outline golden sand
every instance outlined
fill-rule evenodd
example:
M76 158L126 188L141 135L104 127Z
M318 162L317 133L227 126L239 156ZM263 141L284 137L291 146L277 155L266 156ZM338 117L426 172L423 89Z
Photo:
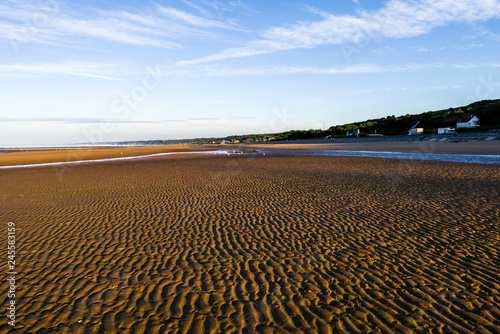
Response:
M4 150L0 155L0 166L5 166L31 164L59 162L67 162L88 160L139 156L153 154L171 152L176 152L193 151L194 149L188 145L163 145L161 146L142 146L136 147L132 146L124 147L84 148L80 149L54 148L38 149L8 150Z
M0 223L15 222L17 227L18 252L17 333L229 333L233 332L338 333L497 333L500 326L500 171L498 166L340 157L241 156L237 157L216 157L183 159L157 158L149 160L78 165L62 175L52 168L37 168L0 171ZM6 284L1 284L0 305L7 307ZM0 333L9 333L6 317L2 316ZM5 246L0 253L6 259Z

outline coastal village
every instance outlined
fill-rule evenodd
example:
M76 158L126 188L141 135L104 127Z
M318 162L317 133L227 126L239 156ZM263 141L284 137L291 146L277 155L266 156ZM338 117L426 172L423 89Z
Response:
M454 128L450 126L438 128L435 134L440 135L455 135L462 130L470 131L471 129L480 128L480 121L478 117L474 115L463 116L456 124ZM236 139L224 139L221 141L212 141L211 144L217 144L226 145L243 143L262 142L269 142L276 141L276 137L269 135L264 135L262 136L250 136L247 138L242 140ZM371 137L383 137L384 135L375 130L364 133L362 129L357 128L353 130L347 130L344 137L358 137L362 136ZM420 136L425 134L423 127L418 127L419 123L418 121L409 129L408 134L410 136ZM335 140L331 135L327 135L322 139Z
M437 134L455 134L457 129L468 129L475 128L479 127L479 120L476 116L473 115L463 118L458 122L456 124L456 128L450 127L444 127L438 128ZM424 128L417 127L418 123L410 129L408 135L424 135Z
M433 131L433 134L442 135L455 135L465 130L467 132L480 128L481 125L478 117L474 115L463 115L455 124L455 126L440 127ZM224 139L221 141L211 141L210 144L219 144L223 145L258 142L268 142L277 140L273 135L254 135L244 139ZM377 133L377 130L369 131L365 133L362 129L357 128L345 131L345 137L384 137L383 133ZM424 127L419 127L420 122L416 122L408 131L408 136L421 136L426 133ZM334 140L335 138L330 135L326 135L321 139ZM488 140L494 139L495 137L490 136Z
M393 115L364 121L332 126L325 129L325 121L322 129L298 130L291 130L279 133L247 134L205 138L134 141L113 142L107 143L113 145L155 145L178 144L201 144L224 145L254 143L268 143L303 140L348 142L355 141L434 141L438 140L443 141L500 140L500 99L494 100L482 100L465 106L434 111L429 111L418 114L409 114L398 116Z
M337 140L343 141L358 140L393 140L438 140L441 135L443 140L458 140L462 137L472 138L470 132L483 133L480 140L494 140L499 139L500 129L500 100L483 100L465 106L434 111L429 111L418 114L409 114L398 116L393 115L364 121L332 126L326 129L292 130L281 133L253 134L228 136L224 138L212 138L200 139L201 143L220 144L225 145L242 143L292 141L299 140L326 140L330 141Z

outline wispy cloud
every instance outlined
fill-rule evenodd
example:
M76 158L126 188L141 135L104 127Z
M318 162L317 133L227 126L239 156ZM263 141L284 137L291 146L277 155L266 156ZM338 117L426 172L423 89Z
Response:
M217 126L224 127L243 126L247 124L251 120L255 120L256 117L198 117L194 118L180 119L175 119L163 120L167 123L173 122L171 123L184 123L196 126Z
M213 121L219 119L215 117L199 117L197 118L189 118L189 120L194 121Z
M193 3L193 2L185 0L181 0L182 2L186 4L190 7L194 9L206 17L210 17L211 15L210 11L198 5Z
M192 125L199 126L207 126L228 127L243 126L248 125L248 120L244 120L233 118L226 118L223 117L219 118L193 118L188 120L188 123Z
M433 86L411 87L406 87L388 88L390 87L382 88L360 90L360 92L367 93L391 92L408 91L429 91L452 90L461 89L465 87L462 85L454 85L450 86L438 85L433 85Z
M216 16L220 19L225 19L226 15L231 13L244 11L249 13L260 14L257 10L252 9L247 3L240 0L228 0L220 1L206 0L202 0L201 2L216 12Z
M194 15L187 12L183 11L170 7L164 7L156 4L156 8L159 13L169 19L186 24L190 26L200 27L205 28L215 28L237 30L241 30L235 25L224 21L206 18Z
M217 30L242 30L234 21L222 19L216 19L199 16L180 10L155 4L148 7L139 8L133 12L120 9L112 10L78 7L69 3L50 2L51 6L34 5L33 1L24 0L14 1L8 0L0 4L0 38L6 39L13 43L35 43L65 45L75 45L79 43L90 43L94 41L104 41L131 45L170 49L182 48L182 42L187 38L218 38Z
M371 11L360 11L356 16L348 15L336 15L323 12L318 12L322 19L318 21L305 23L299 23L289 27L271 27L262 33L262 39L249 42L245 46L237 48L230 48L218 53L191 60L181 62L178 64L196 64L226 59L252 56L271 53L279 51L303 48L312 48L323 45L330 45L348 43L359 43L367 40L388 38L397 39L414 37L428 33L434 28L460 22L470 23L500 17L500 0L464 0L459 2L452 0L423 0L417 1L389 0L382 9Z
M444 51L448 49L459 50L468 50L485 47L484 46L484 44L478 43L474 43L470 44L458 44L451 47L443 46L442 46L438 48L430 48L423 46L419 46L415 48L415 52L422 53Z
M245 68L211 64L198 64L191 66L177 65L160 68L160 73L165 76L180 76L193 77L204 76L208 77L227 76L246 76L269 75L311 74L334 75L359 74L372 74L387 73L410 72L430 70L444 68L468 69L482 67L494 67L494 64L482 64L460 63L450 64L436 62L438 63L410 63L398 65L360 64L330 67L300 66L267 66L245 67Z
M66 75L88 77L109 80L124 80L121 78L104 74L111 72L110 70L118 68L118 64L97 63L87 62L67 62L65 63L31 64L22 64L0 65L0 77L23 77L31 75Z
M147 121L137 120L115 119L91 118L67 117L52 117L20 118L14 118L0 117L0 122L24 122L22 123L31 122L53 123L74 124L96 124L105 123L121 124L123 123L132 124L147 123L145 124L156 123L161 123L158 121Z

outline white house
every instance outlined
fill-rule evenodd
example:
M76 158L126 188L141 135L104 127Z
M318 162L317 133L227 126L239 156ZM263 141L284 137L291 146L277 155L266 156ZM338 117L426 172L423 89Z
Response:
M357 130L349 130L346 132L346 136L359 136L361 134L361 130L359 129L355 129Z
M467 120L468 119L464 119L460 122L457 122L456 128L471 128L478 127L479 125L479 120L476 116L472 116Z
M275 137L267 135L263 136L263 141L275 141Z
M417 127L420 122L419 120L418 122L413 125L409 131L408 135L423 135L424 133L424 129L422 128L417 128Z
M455 134L456 132L454 128L448 127L446 128L438 128L438 134Z
M409 135L423 135L424 133L424 128L411 128L409 131Z

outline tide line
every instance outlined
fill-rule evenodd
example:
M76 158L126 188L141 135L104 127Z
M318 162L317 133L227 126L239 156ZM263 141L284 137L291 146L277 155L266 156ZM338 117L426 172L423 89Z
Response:
M145 155L126 157L109 158L99 159L84 160L70 161L57 162L43 163L30 164L20 165L0 166L0 169L12 169L23 168L46 167L66 165L75 165L88 163L103 162L117 161L132 160L136 160L151 157L171 155L182 154L193 154L210 155L231 154L226 151L189 151L187 152L172 152L160 153Z

